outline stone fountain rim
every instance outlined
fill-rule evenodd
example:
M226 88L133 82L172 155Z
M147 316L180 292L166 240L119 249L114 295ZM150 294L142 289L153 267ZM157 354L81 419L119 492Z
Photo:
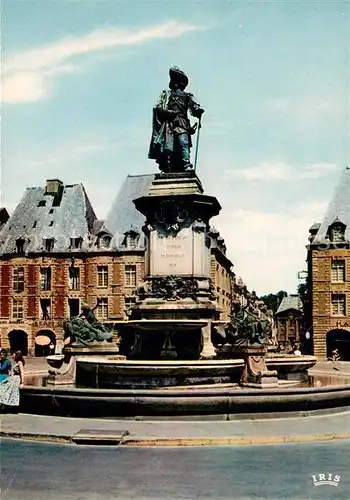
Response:
M76 363L101 364L101 365L108 364L117 365L151 367L180 367L184 366L189 367L195 367L199 368L202 366L207 367L214 366L235 366L244 364L244 360L240 358L225 360L227 359L219 360L212 359L208 360L155 360L151 361L147 360L126 360L110 359L105 356L99 356L76 356Z
M75 395L92 394L102 398L107 395L112 398L120 395L133 397L142 396L150 396L156 398L167 397L165 398L180 397L205 397L211 394L218 397L223 396L230 397L234 396L238 397L265 396L293 396L298 395L300 396L336 393L348 392L350 398L350 386L346 384L318 387L293 387L265 388L245 388L243 387L218 389L217 387L212 389L205 389L189 387L188 391L170 388L164 389L160 388L154 389L134 389L93 388L80 387L54 386L47 387L39 386L25 386L20 390L27 393L50 394L68 394L71 396Z

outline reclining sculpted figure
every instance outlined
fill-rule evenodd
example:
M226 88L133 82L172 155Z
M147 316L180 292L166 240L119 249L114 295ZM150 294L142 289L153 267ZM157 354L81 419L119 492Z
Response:
M72 317L71 319L64 322L64 341L65 345L69 345L73 343L80 343L84 345L88 345L92 342L100 342L111 339L113 335L113 331L108 331L102 323L98 321L93 312L98 306L99 302L94 308L90 308L87 304L82 304L82 311L80 315Z

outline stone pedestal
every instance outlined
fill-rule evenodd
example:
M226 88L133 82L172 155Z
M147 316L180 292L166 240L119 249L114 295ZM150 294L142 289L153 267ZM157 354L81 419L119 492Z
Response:
M210 218L218 214L221 208L219 203L215 197L205 195L200 181L194 172L171 174L156 174L148 195L134 200L135 207L147 218L143 229L146 237L146 279L138 289L139 302L132 310L130 319L151 321L174 320L172 332L167 331L159 332L159 324L151 334L157 333L164 336L159 341L162 346L170 342L172 348L161 349L162 353L178 352L192 334L198 336L198 347L196 356L204 359L214 357L215 351L210 339L210 321L218 318L220 311L213 294L210 276L210 239L208 235ZM186 329L183 322L187 321L205 321L204 327ZM150 335L150 332L138 331L138 347L142 352L142 345L146 343L145 335ZM181 320L181 334L175 320ZM179 349L175 346L181 344Z
M266 365L266 358L267 348L261 345L253 346L255 345L240 345L235 348L236 354L243 358L245 363L240 382L242 386L246 387L263 388L269 388L278 387L277 370L269 370Z

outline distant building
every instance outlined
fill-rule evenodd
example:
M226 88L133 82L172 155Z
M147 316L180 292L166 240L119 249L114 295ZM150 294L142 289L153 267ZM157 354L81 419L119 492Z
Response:
M342 360L350 360L350 167L346 167L342 174L338 187L321 223L311 226L307 256L308 272L306 297L308 306L306 310L306 340L310 342L314 354L321 360L331 356L334 349L338 348Z
M36 340L45 335L53 346L63 341L63 321L80 313L83 301L93 307L100 301L95 313L102 322L126 321L131 308L136 302L136 287L145 277L145 239L142 227L145 221L143 215L134 208L133 200L147 194L154 178L153 174L127 177L120 189L105 220L98 220L82 184L65 185L58 179L47 180L45 187L32 187L27 189L11 217L7 218L0 233L0 323L1 345L12 350L21 349L26 354L41 356L49 354L49 347L40 345ZM216 230L212 229L210 233L212 283L221 312L220 320L228 320L231 309L232 295L235 279L232 262L227 258L224 240Z
M301 335L303 320L302 322L303 312L303 305L298 295L290 295L283 298L275 314L275 325L277 332L277 341L279 345L288 348L292 347L295 343L299 343L301 339Z
M229 321L232 307L233 293L235 278L235 274L233 271L233 264L226 255L226 246L224 240L216 229L211 228L209 234L211 241L211 278L217 302L222 311L220 315L220 321Z

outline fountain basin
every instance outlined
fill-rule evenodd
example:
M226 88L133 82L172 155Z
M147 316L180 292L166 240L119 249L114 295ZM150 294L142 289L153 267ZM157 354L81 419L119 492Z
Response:
M76 361L76 385L80 386L96 388L151 388L185 386L199 386L211 384L238 383L244 363L243 359L226 360L158 361L145 361L123 360L95 356L93 357L78 357Z
M46 360L50 367L57 369L59 369L62 367L65 357L64 355L48 355L50 356L46 356Z
M350 409L350 385L341 385L344 379L340 376L334 377L331 382L335 385L319 386L322 382L317 379L316 387L291 385L283 380L278 388L241 388L238 383L244 364L243 359L184 361L173 360L155 361L139 361L119 359L117 355L105 356L78 355L74 358L77 374L76 383L90 384L90 387L65 386L26 386L21 390L20 411L24 412L68 416L90 417L186 416L215 415L219 418L232 419L244 414L251 415L264 415L311 414L315 412L334 411L343 408ZM306 373L315 362L314 356L275 356L266 359L268 367L281 371L295 370L292 374ZM60 361L54 357L53 362Z
M177 388L161 389L96 389L65 387L25 387L21 389L20 412L81 417L125 417L148 416L191 416L213 415L226 419L235 418L239 415L266 415L281 416L289 414L306 415L321 411L331 411L350 408L350 386L340 386L266 389L219 388L215 387L203 389L194 388L182 389Z
M281 355L275 354L272 356L268 356L265 358L266 364L269 370L277 370L279 379L293 381L306 381L308 378L308 370L316 364L317 360L316 356L306 355Z

